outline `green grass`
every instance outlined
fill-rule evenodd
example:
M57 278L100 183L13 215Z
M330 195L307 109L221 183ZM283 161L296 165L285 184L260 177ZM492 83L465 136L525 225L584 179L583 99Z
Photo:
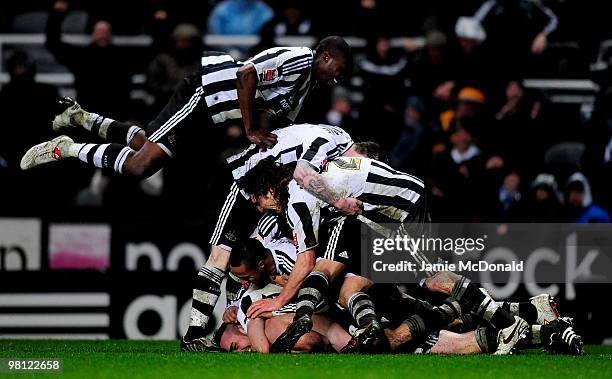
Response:
M431 379L446 378L512 378L516 379L539 378L612 378L612 347L586 346L586 356L578 357L549 355L535 349L517 355L501 357L480 355L475 356L389 355L263 355L252 353L234 353L230 354L212 353L182 353L178 351L178 342L138 341L0 341L0 358L62 358L64 362L64 374L32 375L37 377L88 378L203 378L226 379L232 378L283 379L312 378L352 379L371 378L413 378L426 377ZM4 377L18 378L25 375L4 374Z

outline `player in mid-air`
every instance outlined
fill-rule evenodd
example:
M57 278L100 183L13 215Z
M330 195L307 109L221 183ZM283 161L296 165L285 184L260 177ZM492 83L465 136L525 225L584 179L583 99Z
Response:
M266 50L245 62L239 62L228 54L220 52L205 52L201 60L201 73L184 79L160 114L148 125L146 133L138 127L86 111L72 99L64 98L60 102L66 109L53 120L53 130L61 131L76 127L83 127L108 142L104 144L88 144L74 143L68 136L61 136L33 147L22 157L21 168L27 169L46 163L68 158L77 158L93 166L139 177L147 177L158 171L168 159L175 154L181 138L188 138L188 129L223 125L242 119L247 137L252 143L264 147L272 147L276 142L276 136L262 128L254 128L253 109L261 109L278 118L285 118L292 122L297 116L309 91L314 84L329 86L336 84L344 75L352 60L350 48L342 38L333 36L324 38L313 51L306 47L279 47Z

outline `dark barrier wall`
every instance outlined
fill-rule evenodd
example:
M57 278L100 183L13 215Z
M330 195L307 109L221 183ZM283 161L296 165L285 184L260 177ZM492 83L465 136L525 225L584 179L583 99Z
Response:
M36 219L0 219L0 338L81 338L178 339L185 330L188 323L191 300L191 283L199 267L205 262L207 251L207 240L203 225L196 223L155 223L71 224L47 222ZM589 343L599 343L612 336L606 295L612 286L608 284L575 284L575 297L566 294L565 285L560 283L558 297L562 313L576 318L578 329ZM523 299L532 295L521 285L508 299ZM218 322L225 300L221 299L215 312Z

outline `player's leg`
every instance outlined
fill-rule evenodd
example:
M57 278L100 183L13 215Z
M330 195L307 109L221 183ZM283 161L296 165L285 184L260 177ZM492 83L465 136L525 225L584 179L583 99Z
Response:
M548 294L541 294L530 298L530 300L526 302L498 302L502 307L513 315L521 317L531 324L535 324L544 325L556 320L560 317L557 308L557 304L555 298Z
M126 128L112 121L105 130L105 135L122 140L124 135L126 139L120 143L92 144L74 143L69 137L61 136L33 147L22 158L21 169L28 169L42 164L65 159L78 159L95 167L112 170L119 173L139 177L147 177L158 171L168 158L172 157L176 148L177 132L191 122L199 127L208 127L209 120L206 114L206 107L202 98L203 92L199 77L193 76L184 79L160 114L147 127L147 139L141 146L143 133ZM130 143L139 149L135 150L125 145L131 135ZM109 130L112 125L117 127Z
M228 177L227 181L231 182L230 189L218 211L218 218L210 239L211 249L209 257L206 263L199 272L194 283L190 324L187 332L182 341L182 345L201 340L206 334L206 328L210 320L215 306L221 293L221 285L229 266L229 258L231 250L242 240L248 237L257 224L259 215L249 202L239 192L237 185ZM233 280L227 280L226 291L238 293L240 283Z
M85 111L75 100L69 97L64 97L59 100L59 106L62 110L60 114L56 115L52 124L53 130L57 132L69 130L71 128L81 127L109 142L123 144L130 147L135 150L139 150L146 142L145 131L138 126L130 123L121 122L90 112Z
M460 307L458 303L449 297L441 306L434 306L427 302L418 299L410 298L401 298L390 304L398 309L391 317L400 320L404 320L395 328L386 328L385 333L389 341L391 350L396 350L401 346L416 341L424 340L434 332L446 327L460 315Z
M298 293L296 311L293 321L286 331L279 336L272 345L271 352L291 352L299 338L305 334L311 331L313 324L312 319L315 309L320 302L323 301L329 289L330 282L334 280L344 270L345 266L341 263L323 259L319 259L311 273L306 278L302 284Z
M480 287L473 283L468 279L451 272L439 272L426 279L424 283L427 288L432 291L447 294L454 298L460 305L463 313L472 312L495 328L501 329L496 354L509 354L517 343L526 337L529 326L527 322L518 316L514 316L504 309L489 296L486 292L481 290Z

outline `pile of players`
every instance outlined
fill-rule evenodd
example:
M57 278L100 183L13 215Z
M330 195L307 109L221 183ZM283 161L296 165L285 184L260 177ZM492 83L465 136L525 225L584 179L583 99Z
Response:
M78 159L88 165L125 175L147 177L158 171L173 156L195 128L219 128L240 120L252 145L228 160L228 193L218 212L218 219L210 241L211 253L195 280L189 329L180 344L183 351L221 351L295 352L299 351L477 353L508 354L520 347L542 346L555 353L582 354L582 342L569 319L560 318L550 295L544 294L519 303L497 303L475 283L451 272L425 272L421 281L400 292L397 286L372 282L360 272L360 231L363 225L384 237L421 234L428 221L425 184L421 179L395 170L384 163L376 142L354 142L343 129L326 125L296 124L270 131L254 127L253 109L259 109L292 124L311 89L337 84L350 69L353 54L345 40L335 36L324 38L314 50L306 47L281 47L269 49L242 63L223 52L203 52L201 73L185 78L160 114L145 129L84 110L74 99L62 98L60 114L53 120L53 129L62 132L81 127L107 143L76 143L65 135L32 147L21 160L23 170L65 159ZM231 303L224 314L224 323L213 340L207 337L207 326L220 295L222 282L230 270L238 281L228 277L225 288ZM411 255L418 264L431 263L424 253L415 251ZM199 141L205 150L207 141Z
M251 231L242 238L235 238L229 257L230 282L237 279L243 286L229 303L213 342L225 351L290 352L329 351L343 353L375 353L386 352L472 354L478 353L509 354L518 349L542 346L552 353L582 354L582 340L574 331L571 319L559 317L554 299L546 293L518 303L496 302L480 287L466 278L450 272L427 272L420 284L404 285L401 292L397 285L375 283L360 275L360 227L364 225L387 237L399 233L418 233L427 221L424 185L419 178L394 170L380 160L376 143L353 143L345 131L328 125L292 125L277 131L278 144L264 152L253 147L227 160L234 172L235 184L264 216L248 223L246 213L241 213L242 227L223 225L237 237L236 230ZM352 215L333 205L343 201L355 203L359 210ZM418 263L429 258L416 252L413 256Z

